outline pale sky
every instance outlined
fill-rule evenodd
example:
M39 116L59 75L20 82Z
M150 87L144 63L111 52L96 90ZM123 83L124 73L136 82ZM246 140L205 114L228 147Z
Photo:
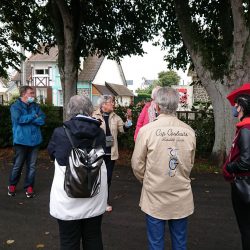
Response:
M156 47L148 43L144 43L143 46L144 50L148 53L141 56L134 56L130 57L126 56L121 62L122 67L125 75L126 80L133 80L137 87L143 82L142 78L144 77L148 80L154 80L158 78L158 73L162 71L167 71L167 63L163 59L167 52L161 50L160 46ZM191 82L190 77L187 77L187 74L180 70L178 71L176 70L181 78L181 83L187 84Z

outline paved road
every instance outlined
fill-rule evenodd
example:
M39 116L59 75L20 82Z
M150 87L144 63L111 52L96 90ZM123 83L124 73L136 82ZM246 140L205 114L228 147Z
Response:
M31 250L40 249L55 250L59 249L58 233L57 222L50 216L48 211L49 197L49 192L53 176L53 164L49 162L45 153L41 153L37 172L36 187L37 196L33 199L27 199L21 186L23 178L17 189L18 193L15 197L8 197L6 189L10 164L10 159L5 157L0 159L0 195L1 199L0 206L0 249ZM192 181L195 203L195 213L190 217L189 224L189 238L188 249L193 250L240 250L240 236L237 228L230 201L230 192L229 185L225 183L220 175L216 174L204 174L192 173ZM139 209L138 204L140 193L140 185L135 179L129 167L117 166L114 173L111 196L113 201L114 211L104 215L103 226L103 233L104 249L109 250L136 250L147 249L146 244L146 240L144 214ZM170 249L168 233L166 235L167 245L166 249ZM7 240L14 240L13 244L7 244Z

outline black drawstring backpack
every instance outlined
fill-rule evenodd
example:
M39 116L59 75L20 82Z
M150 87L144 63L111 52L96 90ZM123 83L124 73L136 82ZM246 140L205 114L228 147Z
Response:
M101 166L103 162L103 157L105 154L102 146L95 147L96 139L93 140L92 148L88 153L86 149L82 149L75 147L69 130L67 127L63 126L66 134L72 146L72 148L69 157L69 163L66 167L64 185L64 189L68 196L72 198L90 198L96 196L100 192L101 180Z

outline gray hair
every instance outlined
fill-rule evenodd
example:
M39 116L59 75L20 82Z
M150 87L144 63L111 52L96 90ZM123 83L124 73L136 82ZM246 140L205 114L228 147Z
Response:
M85 96L75 95L71 97L69 102L67 106L67 114L69 118L71 118L79 114L85 115L87 116L91 116L93 112L93 105L90 99L87 97Z
M104 103L110 100L113 100L114 97L111 95L101 95L98 100L97 102L100 108L101 108Z
M151 97L154 101L156 98L158 90L162 87L159 86L157 86L153 88L151 93Z
M161 87L157 92L157 96L155 102L159 105L160 109L160 113L167 114L176 114L176 111L178 107L179 99L179 93L174 89L170 87Z

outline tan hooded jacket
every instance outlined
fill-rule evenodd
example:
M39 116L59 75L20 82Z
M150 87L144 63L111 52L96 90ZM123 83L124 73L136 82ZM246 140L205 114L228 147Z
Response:
M116 160L119 158L118 145L117 137L119 132L123 133L124 131L124 127L123 129L124 123L120 116L119 116L113 112L111 112L109 116L109 126L112 137L113 135L114 140L114 144L111 148L111 160ZM100 110L100 108L93 113L93 117L97 118L95 119L100 119L102 122L101 127L104 131L106 135L106 128L104 119Z
M141 193L140 206L142 211L156 218L166 220L183 218L188 216L193 213L194 208L193 197L191 187L190 173L194 163L196 143L195 134L192 128L174 116L162 114L156 120L146 125L140 129L136 142L132 158L132 165L133 171L136 177L143 184Z

